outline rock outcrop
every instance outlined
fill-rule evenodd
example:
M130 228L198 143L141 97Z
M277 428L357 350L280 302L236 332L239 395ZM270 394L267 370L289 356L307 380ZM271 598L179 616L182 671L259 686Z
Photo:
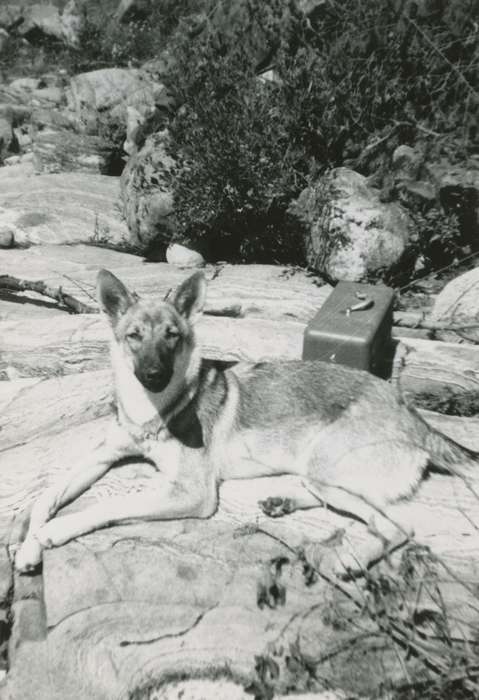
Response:
M121 177L121 193L124 215L129 229L140 242L144 251L155 247L164 255L175 229L173 190L173 182L178 165L168 152L168 132L164 130L148 137L143 147L130 158Z
M479 268L475 268L458 276L448 283L437 296L431 314L431 321L454 326L478 324L478 328L465 328L462 334L463 338L479 343ZM458 334L450 331L439 331L439 337L448 340L458 340Z
M34 176L12 175L7 168L7 177L3 178L0 190L0 228L11 231L16 245L26 246L36 244L85 242L128 250L136 250L136 242L117 214L119 191L119 180L100 175L77 173L70 173L66 178L64 174L49 174Z
M384 203L380 201L379 191L369 186L365 177L347 168L337 168L303 191L291 207L292 213L298 218L305 228L307 259L312 268L334 280L363 281L376 278L398 263L407 249L409 238L409 219L407 213L396 203Z
M125 126L127 121L126 112L127 107L133 106L145 116L153 113L157 102L161 103L166 91L163 85L154 81L149 73L138 69L120 68L106 68L78 74L71 79L70 86L67 95L69 109L74 113L79 128L94 133L98 127L98 121L105 117L105 113L115 110L113 116L124 119Z
M82 24L81 9L75 0L69 0L61 12L57 4L40 2L18 7L17 18L19 34L33 44L40 43L46 37L54 38L71 46L77 46L79 38L79 32Z

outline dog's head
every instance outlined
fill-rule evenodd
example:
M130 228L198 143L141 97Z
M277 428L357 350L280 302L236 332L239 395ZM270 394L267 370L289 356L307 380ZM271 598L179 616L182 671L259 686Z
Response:
M175 371L185 371L195 347L193 328L193 324L203 309L206 295L206 281L203 273L197 272L182 283L173 296L172 300L155 301L140 299L136 294L129 291L121 281L108 271L102 270L98 273L97 292L100 306L109 319L114 335L115 341L124 359L137 378L147 390L155 393L163 391L171 381Z

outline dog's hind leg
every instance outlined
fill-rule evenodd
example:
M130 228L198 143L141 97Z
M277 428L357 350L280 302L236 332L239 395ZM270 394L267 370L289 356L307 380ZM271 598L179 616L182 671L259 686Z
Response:
M368 502L363 496L349 492L343 488L336 486L317 484L314 480L306 479L302 482L305 488L304 494L297 494L293 497L285 496L274 496L258 502L264 513L270 517L276 518L300 510L322 507L328 507L342 515L348 516L365 523L371 536L366 546L355 552L346 541L338 553L335 567L336 573L343 575L356 574L366 569L370 563L379 559L393 549L407 541L412 533L389 517L385 510L377 504Z
M139 453L127 435L115 423L109 431L103 443L95 452L91 463L83 466L80 470L68 474L44 491L34 504L31 511L28 531L24 541L15 556L15 565L18 571L23 572L31 571L40 563L43 548L38 538L39 531L56 513L59 509L76 499L109 470L113 463L124 457Z
M313 481L305 480L304 485L316 498L335 511L343 515L352 517L365 523L371 536L366 545L355 549L346 541L337 553L336 573L343 576L354 575L365 571L371 563L378 560L399 546L407 542L413 534L412 530L395 521L389 514L389 506L368 501L363 495L353 493L341 487L321 484L317 484Z

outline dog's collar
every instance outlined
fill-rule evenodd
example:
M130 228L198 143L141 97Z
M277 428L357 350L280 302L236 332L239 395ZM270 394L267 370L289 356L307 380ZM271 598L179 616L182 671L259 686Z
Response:
M194 397L198 384L198 380L190 386L189 391L185 393L181 400L171 403L165 415L158 415L147 421L141 424L136 423L130 418L120 400L118 400L119 416L119 420L124 426L135 442L140 443L147 441L156 441L165 440L169 438L171 434L169 430L168 425L172 419L184 410Z
M126 428L136 443L141 443L148 441L158 441L167 439L170 434L167 425L161 417L156 417L140 425L132 423L127 418L127 423Z

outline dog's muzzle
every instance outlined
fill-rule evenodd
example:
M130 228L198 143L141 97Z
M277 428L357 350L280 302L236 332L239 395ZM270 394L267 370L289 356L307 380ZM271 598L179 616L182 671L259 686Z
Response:
M171 372L163 368L161 369L150 369L135 373L137 377L144 387L151 392L158 393L164 390L170 381L171 377Z

